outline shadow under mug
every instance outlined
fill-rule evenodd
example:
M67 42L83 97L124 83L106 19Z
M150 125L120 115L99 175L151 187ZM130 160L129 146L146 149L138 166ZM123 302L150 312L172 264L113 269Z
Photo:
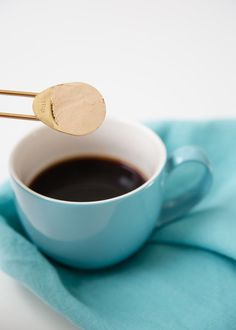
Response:
M87 136L77 137L64 134L45 127L35 130L21 140L14 149L10 159L10 169L11 181L16 199L17 210L22 224L31 240L45 253L59 262L75 267L88 269L106 267L121 261L135 252L142 246L156 226L160 226L183 216L206 195L211 185L212 177L209 162L204 152L196 147L188 146L177 149L167 160L167 154L165 146L160 137L150 129L142 125L124 120L107 118L104 123L98 130ZM92 202L72 202L53 199L36 193L27 186L35 175L52 163L58 160L81 155L94 155L111 156L129 163L142 171L147 180L142 186L126 194L110 199ZM164 200L164 195L166 179L173 170L187 162L193 162L200 165L203 169L201 177L191 189L172 199Z

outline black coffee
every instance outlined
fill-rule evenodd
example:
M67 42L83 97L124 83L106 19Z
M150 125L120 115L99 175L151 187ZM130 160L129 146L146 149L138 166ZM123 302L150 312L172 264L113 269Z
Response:
M87 157L85 158L81 158L67 159L52 165L36 176L30 184L29 187L33 190L41 194L52 198L69 201L75 201L82 202L95 201L107 199L122 195L135 189L142 185L145 181L144 176L131 166L118 160L107 158Z

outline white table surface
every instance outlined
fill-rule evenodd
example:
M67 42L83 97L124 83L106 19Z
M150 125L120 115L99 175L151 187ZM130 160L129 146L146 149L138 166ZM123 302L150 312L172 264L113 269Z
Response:
M33 1L27 0L1 0L0 5L0 89L39 91L57 83L79 81L87 82L98 88L105 97L108 113L139 120L154 118L158 120L165 118L211 118L234 117L236 113L236 2L232 0L145 0L141 1L133 0L50 0ZM7 330L43 329L54 330L75 329L72 325L45 305L20 285L6 275L0 272L0 329ZM8 177L7 166L8 158L14 144L26 133L39 123L0 119L0 182ZM31 99L0 96L0 111L31 113Z

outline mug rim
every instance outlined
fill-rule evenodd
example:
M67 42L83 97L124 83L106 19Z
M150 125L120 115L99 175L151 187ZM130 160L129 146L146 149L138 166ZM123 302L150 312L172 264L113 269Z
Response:
M144 131L147 136L153 140L159 143L159 149L162 149L163 155L159 166L155 170L155 171L148 180L144 182L141 186L124 194L114 197L106 199L95 201L89 201L83 202L62 200L46 196L39 193L30 188L24 183L21 180L18 176L15 171L13 160L18 148L20 144L24 143L24 141L28 139L30 135L34 134L36 132L41 131L48 130L48 128L43 126L32 130L23 136L20 140L14 147L10 155L9 162L9 169L10 175L15 182L23 189L27 192L36 197L47 201L61 204L76 205L94 205L108 203L112 202L117 201L135 194L144 189L148 186L158 177L165 165L167 157L167 153L165 145L159 135L155 133L152 129L139 122L112 116L113 117L107 116L106 120L118 122L135 127L139 129Z

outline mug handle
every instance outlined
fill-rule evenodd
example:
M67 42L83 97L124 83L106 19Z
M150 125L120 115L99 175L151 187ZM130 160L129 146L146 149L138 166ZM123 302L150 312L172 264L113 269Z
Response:
M176 220L183 216L187 213L198 203L203 199L208 192L212 184L213 179L211 166L208 158L203 150L198 147L192 146L185 146L178 149L176 149L168 159L165 167L164 182L164 186L168 176L178 167L184 164L189 163L194 163L204 167L204 171L200 179L196 185L189 190L182 193L181 195L171 199L164 200L160 215L159 222L156 227L157 228Z

